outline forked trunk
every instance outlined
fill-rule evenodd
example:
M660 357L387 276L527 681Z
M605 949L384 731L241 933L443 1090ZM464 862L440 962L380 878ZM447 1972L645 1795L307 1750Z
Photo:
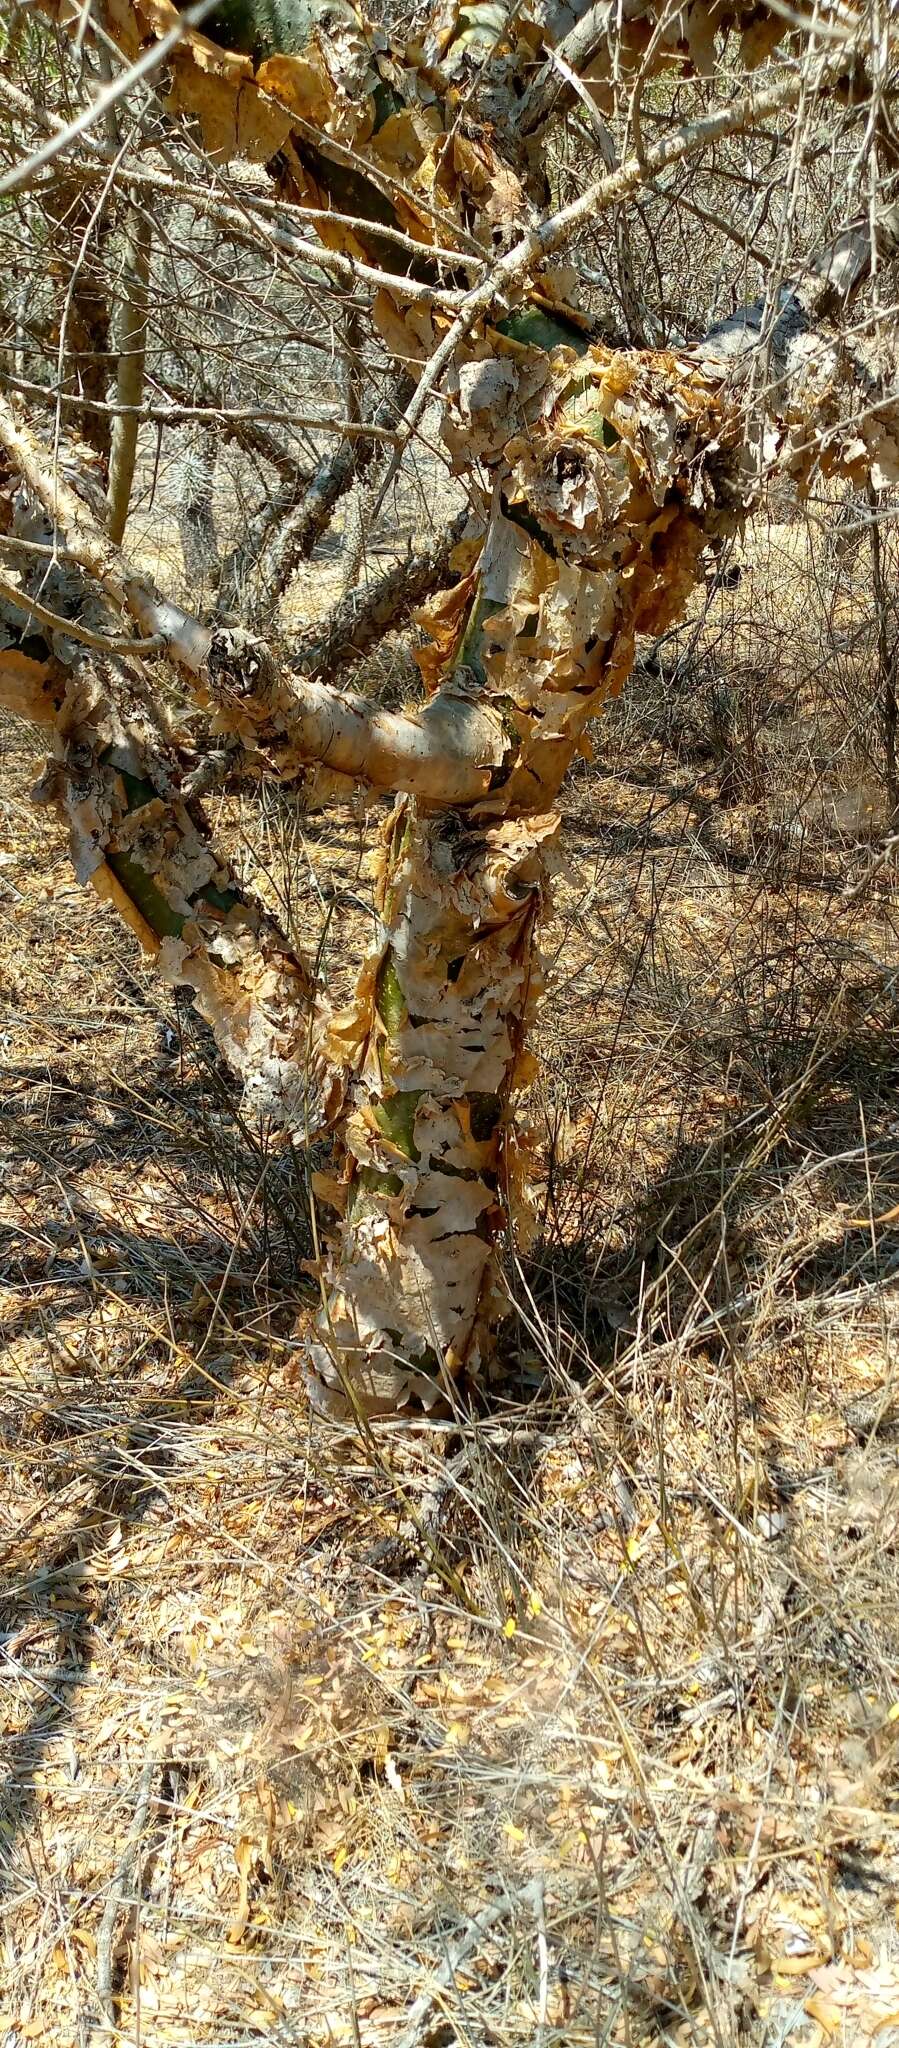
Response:
M333 1033L354 1075L342 1124L343 1174L318 1178L317 1191L342 1217L322 1274L323 1304L311 1349L311 1389L337 1413L392 1411L412 1398L430 1405L448 1395L459 1372L489 1373L507 1297L500 1259L513 1234L526 1244L531 1226L527 1146L515 1130L516 1098L537 1071L527 1043L540 990L539 923L560 825L555 799L590 718L621 685L632 663L637 631L658 631L684 609L707 541L734 527L730 464L696 482L705 444L719 424L715 392L697 375L671 400L669 358L621 358L598 348L548 374L542 392L545 445L523 437L496 479L489 530L477 563L425 617L434 641L420 658L429 688L469 693L500 720L506 748L483 795L463 808L402 798L386 827L378 879L383 941L364 971L352 1011L334 1020ZM583 566L565 562L564 546L576 546Z

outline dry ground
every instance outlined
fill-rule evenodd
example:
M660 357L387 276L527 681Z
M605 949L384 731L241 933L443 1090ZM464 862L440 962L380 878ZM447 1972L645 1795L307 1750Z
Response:
M897 903L895 865L867 877L887 824L870 760L870 641L864 601L816 584L793 528L753 537L748 575L645 667L569 791L569 870L558 879L541 1034L546 1076L530 1106L545 1154L542 1245L511 1277L517 1315L506 1383L452 1423L378 1425L364 1442L311 1418L296 1377L296 1321L309 1303L303 1171L248 1131L208 1042L152 982L113 918L76 888L52 823L29 807L30 738L7 729L0 758L0 1035L5 1173L0 1204L3 1757L0 2041L32 2042L425 2048L425 2043L800 2048L899 2043L899 1460L891 1408L897 1321ZM263 823L236 815L249 872L318 929L337 890L327 957L336 976L369 916L359 824L286 820L277 804Z

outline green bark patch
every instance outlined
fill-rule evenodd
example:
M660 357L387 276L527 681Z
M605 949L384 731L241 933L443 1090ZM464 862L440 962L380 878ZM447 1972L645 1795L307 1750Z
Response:
M570 421L566 420L566 410L575 400L588 398L596 389L596 382L591 373L574 375L561 396L561 424L573 432L584 433L600 445L611 449L622 439L617 429L599 406L591 407L578 417Z
M362 1167L357 1177L357 1188L363 1192L394 1196L402 1193L403 1183L399 1174L381 1171L368 1167Z
M379 971L376 995L376 1009L390 1037L395 1036L407 1019L408 1012L404 994L392 957L388 954Z
M490 618L506 610L502 601L488 598L479 591L474 599L460 644L452 665L454 671L464 666L469 668L481 686L486 685L487 677L482 658L483 638L483 628Z
M120 885L158 938L181 937L186 919L174 910L151 876L125 852L107 850L106 856L107 863Z
M313 0L220 0L220 4L202 23L203 33L226 48L252 55L257 63L274 54L299 54L312 40L318 24L356 26L356 15L346 0L326 0L325 6Z
M238 892L232 889L221 889L211 883L206 885L198 897L194 899L198 904L204 904L225 914L237 906L241 900Z
M599 410L595 410L581 417L570 430L584 434L599 444L607 448L612 448L619 442L621 437L611 421Z
M388 1096L373 1104L373 1112L381 1134L413 1163L418 1163L421 1155L414 1139L414 1128L418 1105L423 1091L419 1089L411 1089Z
M159 794L148 779L136 776L125 770L118 770L124 785L129 813L157 800Z
M517 309L496 325L496 332L521 345L549 352L561 346L573 349L581 357L592 347L590 337L578 326L559 315L554 315L538 306L531 305Z

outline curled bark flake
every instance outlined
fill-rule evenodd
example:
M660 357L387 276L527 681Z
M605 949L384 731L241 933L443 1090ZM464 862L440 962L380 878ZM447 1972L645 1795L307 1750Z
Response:
M50 660L40 661L28 656L13 648L2 648L0 652L0 707L14 715L41 726L53 726L65 694L65 676L58 663Z

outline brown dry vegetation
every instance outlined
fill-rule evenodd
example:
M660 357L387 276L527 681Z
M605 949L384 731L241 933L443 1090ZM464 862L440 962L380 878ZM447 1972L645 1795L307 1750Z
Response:
M56 828L27 802L35 759L22 729L3 732L0 829L2 1101L3 1805L3 2041L246 2044L706 2044L768 2048L899 2042L899 1584L899 1462L891 1412L897 1317L897 905L876 718L876 644L867 554L832 573L801 525L756 527L741 554L746 572L646 659L568 790L568 868L558 879L534 1116L543 1162L543 1238L510 1274L515 1314L505 1381L448 1422L399 1421L344 1435L310 1414L296 1375L297 1323L315 1302L299 1263L313 1251L303 1166L246 1127L211 1044L147 975L127 934L75 885ZM251 876L321 937L332 980L365 941L368 888L356 819L293 820L276 804L224 820Z

